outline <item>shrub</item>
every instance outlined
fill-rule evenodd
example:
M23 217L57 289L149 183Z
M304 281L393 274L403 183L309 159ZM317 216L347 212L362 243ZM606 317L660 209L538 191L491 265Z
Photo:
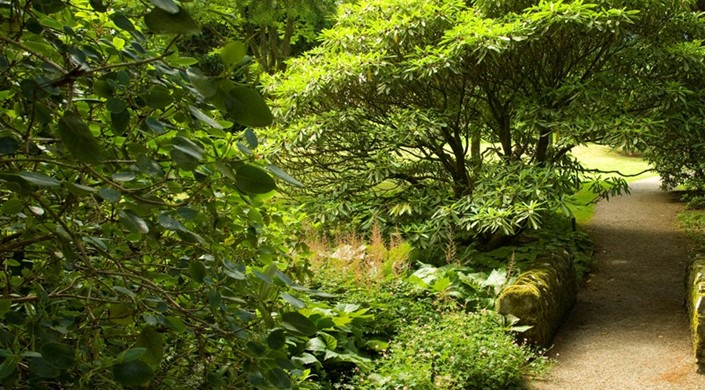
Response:
M436 321L420 322L402 330L392 344L386 356L379 361L373 374L359 377L359 387L369 389L394 389L398 388L419 389L504 389L521 388L527 377L539 374L547 367L547 359L537 358L537 354L526 347L517 345L511 335L503 324L503 319L494 313L484 311L476 313L454 313L443 316Z

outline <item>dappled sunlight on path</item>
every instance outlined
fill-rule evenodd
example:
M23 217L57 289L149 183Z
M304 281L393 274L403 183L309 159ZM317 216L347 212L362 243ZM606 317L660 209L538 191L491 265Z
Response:
M705 376L698 375L691 353L689 330L684 303L684 288L685 269L688 257L688 243L677 229L675 217L681 205L676 202L673 195L659 191L658 177L632 183L632 195L621 196L599 204L589 229L597 245L597 267L580 292L576 306L557 336L549 355L556 358L557 364L547 379L534 383L534 389L705 389Z

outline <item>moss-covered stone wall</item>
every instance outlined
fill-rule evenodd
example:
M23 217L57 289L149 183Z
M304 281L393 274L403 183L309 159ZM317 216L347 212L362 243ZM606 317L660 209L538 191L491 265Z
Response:
M688 268L686 283L687 299L687 306L690 323L694 354L699 368L698 371L702 373L705 372L705 255L698 255L693 259Z
M518 326L529 325L533 327L519 335L528 342L538 346L548 347L552 341L558 328L576 300L578 285L572 255L565 251L561 253L555 253L537 258L527 270L520 275L515 283L505 288L501 293L497 302L497 309L499 313L506 315L510 314L519 318Z

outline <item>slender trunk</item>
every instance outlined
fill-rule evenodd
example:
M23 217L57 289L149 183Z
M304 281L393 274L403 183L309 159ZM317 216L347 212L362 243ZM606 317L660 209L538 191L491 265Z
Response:
M551 143L552 131L548 128L542 126L539 129L539 137L536 151L535 156L535 160L539 166L543 166L546 163L548 147L549 147Z

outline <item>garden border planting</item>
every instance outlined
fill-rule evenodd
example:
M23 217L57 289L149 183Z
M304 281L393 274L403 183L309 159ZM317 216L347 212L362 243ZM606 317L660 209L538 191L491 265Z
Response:
M686 304L689 318L693 347L693 351L698 367L698 372L705 373L705 256L698 253L689 264L686 281L687 300Z

